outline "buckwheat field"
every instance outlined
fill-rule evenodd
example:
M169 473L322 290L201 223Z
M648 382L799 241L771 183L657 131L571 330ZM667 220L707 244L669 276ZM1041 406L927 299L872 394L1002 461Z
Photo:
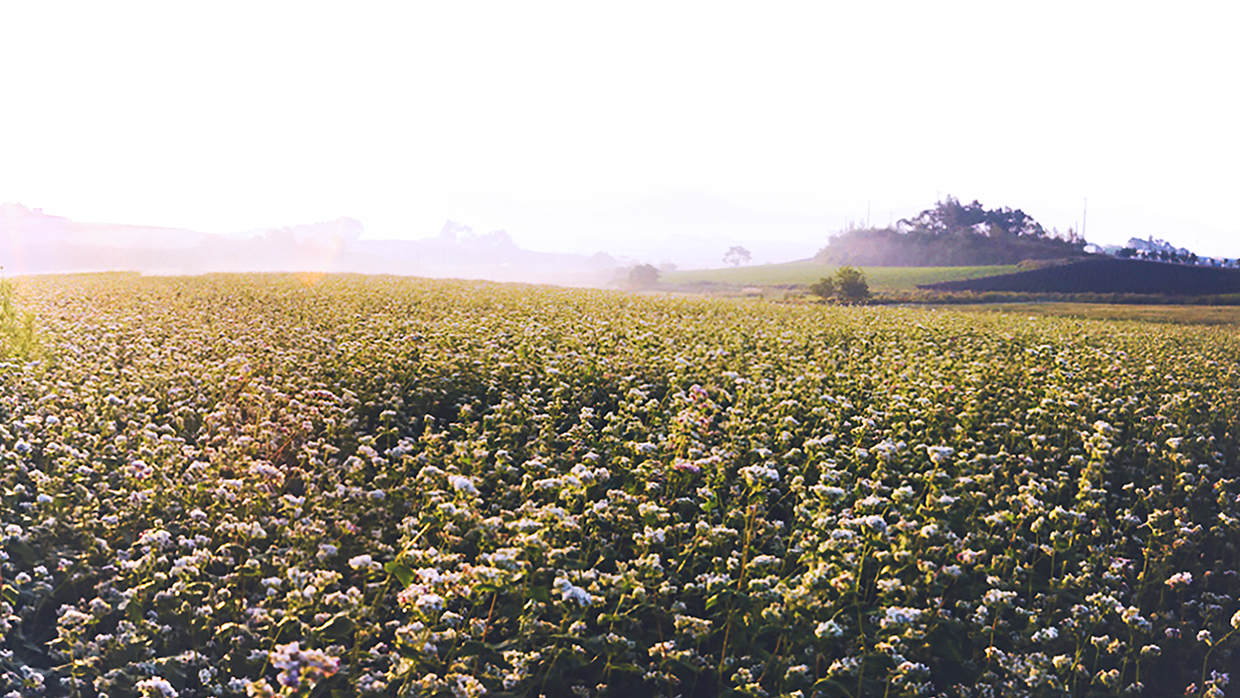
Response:
M21 306L37 315L37 346L0 364L1 696L716 696L937 696L1226 695L1229 671L1240 664L1240 501L1240 335L1234 330L891 308L847 308L375 277L94 275L21 280Z

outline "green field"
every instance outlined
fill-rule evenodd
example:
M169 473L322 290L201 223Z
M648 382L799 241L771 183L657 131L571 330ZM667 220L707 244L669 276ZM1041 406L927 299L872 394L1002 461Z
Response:
M670 272L662 275L660 282L671 285L718 284L737 286L790 285L808 285L834 273L836 267L807 261L779 264L750 266L704 270ZM872 291L905 291L915 289L917 285L975 278L1016 272L1017 266L983 266L979 267L867 267L862 269Z
M1044 303L1000 303L969 305L952 305L954 309L965 312L990 312L1046 316L1188 325L1240 325L1240 307L1233 306L1177 305L1125 305L1090 303L1058 302Z
M848 307L363 276L214 275L195 278L86 275L23 279L19 304L37 315L34 353L0 362L0 696L219 696L958 696L1218 695L1240 652L1240 339L1234 328L1086 319L932 308Z

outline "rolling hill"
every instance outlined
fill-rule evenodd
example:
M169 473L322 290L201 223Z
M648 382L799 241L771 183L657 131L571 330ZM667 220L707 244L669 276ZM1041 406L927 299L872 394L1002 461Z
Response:
M809 285L824 277L832 275L837 267L810 260L777 264L672 272L663 274L660 280L664 283L674 285L768 286ZM996 275L1016 271L1017 266L977 266L969 267L862 267L872 291L897 291L912 290L920 285Z

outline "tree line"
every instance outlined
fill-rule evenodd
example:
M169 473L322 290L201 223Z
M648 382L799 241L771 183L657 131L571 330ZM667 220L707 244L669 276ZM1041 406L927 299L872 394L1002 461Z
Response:
M986 209L976 200L969 204L963 204L949 196L912 218L902 219L893 226L881 228L850 228L831 237L828 245L815 255L815 259L826 264L868 266L968 266L1016 264L1024 260L1061 259L1084 256L1085 240L1071 229L1064 233L1047 230L1023 210L1007 208Z

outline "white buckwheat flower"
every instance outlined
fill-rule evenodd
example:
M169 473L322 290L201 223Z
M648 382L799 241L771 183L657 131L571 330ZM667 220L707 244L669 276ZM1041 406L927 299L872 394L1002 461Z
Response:
M1192 574L1189 572L1181 572L1171 576L1165 582L1166 585L1174 588L1179 585L1189 586L1192 582Z

